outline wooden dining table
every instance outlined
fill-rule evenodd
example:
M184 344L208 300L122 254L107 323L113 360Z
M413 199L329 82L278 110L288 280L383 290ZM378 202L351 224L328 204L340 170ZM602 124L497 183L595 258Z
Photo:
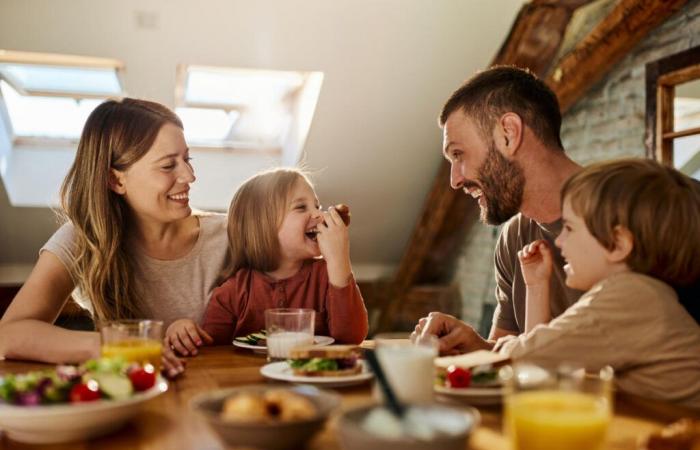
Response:
M189 400L196 394L217 389L270 382L261 376L260 369L266 362L265 356L231 346L203 347L199 355L188 359L185 373L170 382L168 391L145 404L141 412L123 428L109 435L92 440L47 446L25 445L11 441L4 434L0 434L0 449L34 449L41 448L78 450L83 449L140 449L144 450L169 449L198 449L215 450L228 448L197 414L189 409ZM640 441L652 432L681 417L698 417L696 412L663 403L650 401L617 394L615 402L615 413L609 431L605 448L613 450L637 449ZM471 435L468 448L474 450L505 450L510 447L502 429L502 410L500 406L480 407L481 422ZM372 402L370 382L365 384L337 389L342 397L341 411ZM327 422L323 430L314 437L306 447L310 450L341 449L336 430L337 415ZM45 364L7 360L0 362L0 374L17 373L46 368ZM469 407L463 403L454 403L455 407Z

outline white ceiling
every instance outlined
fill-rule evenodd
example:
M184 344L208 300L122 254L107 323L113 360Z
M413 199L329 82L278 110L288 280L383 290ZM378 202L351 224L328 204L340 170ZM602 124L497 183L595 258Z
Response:
M353 264L362 279L390 273L400 259L440 160L441 135L435 121L443 102L465 77L486 66L502 43L523 0L192 0L1 0L0 5L0 49L63 53L116 58L126 63L125 84L129 95L153 99L174 107L175 68L178 63L284 70L322 71L325 75L320 97L305 149L305 165L313 170L318 194L323 205L341 202L351 205L353 216L351 235ZM55 225L49 209L9 207L4 188L0 185L0 265L30 264Z

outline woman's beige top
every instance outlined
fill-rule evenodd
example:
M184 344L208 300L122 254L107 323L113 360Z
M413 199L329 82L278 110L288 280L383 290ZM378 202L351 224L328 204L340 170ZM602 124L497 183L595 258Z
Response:
M700 327L679 302L673 289L657 279L635 273L623 273L610 276L597 284L561 315L545 325L539 325L528 333L499 340L494 350L510 355L514 359L529 359L551 361L577 361L592 370L610 364L615 370L616 384L619 389L653 399L663 400L700 409Z
M220 214L198 214L200 229L197 241L188 254L181 258L173 260L160 260L150 257L138 249L134 248L136 265L134 273L143 289L143 298L151 319L164 321L166 327L176 319L189 318L200 322L225 261L227 246L227 216ZM65 223L39 251L49 251L57 256L70 272L71 250L73 246L74 226L70 223ZM91 303L76 289L73 295L77 302L92 313Z

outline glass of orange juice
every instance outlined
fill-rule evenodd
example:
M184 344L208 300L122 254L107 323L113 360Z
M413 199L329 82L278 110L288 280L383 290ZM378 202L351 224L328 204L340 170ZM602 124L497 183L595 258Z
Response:
M602 448L612 416L612 393L613 371L608 365L596 373L587 373L583 368L569 365L562 365L554 368L525 363L502 368L500 375L505 387L505 404L504 425L509 436L513 450L596 450Z
M157 373L160 369L161 364L163 321L137 320L106 321L99 324L99 328L101 339L101 356L106 357L123 357L126 361L153 365Z

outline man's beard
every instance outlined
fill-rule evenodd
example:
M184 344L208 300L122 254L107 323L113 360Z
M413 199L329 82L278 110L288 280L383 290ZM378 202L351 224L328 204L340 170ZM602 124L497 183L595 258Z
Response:
M521 206L525 181L523 170L517 163L509 161L496 148L492 141L486 159L479 170L479 179L486 208L481 208L480 217L482 222L492 225L499 225L505 222L518 213Z

